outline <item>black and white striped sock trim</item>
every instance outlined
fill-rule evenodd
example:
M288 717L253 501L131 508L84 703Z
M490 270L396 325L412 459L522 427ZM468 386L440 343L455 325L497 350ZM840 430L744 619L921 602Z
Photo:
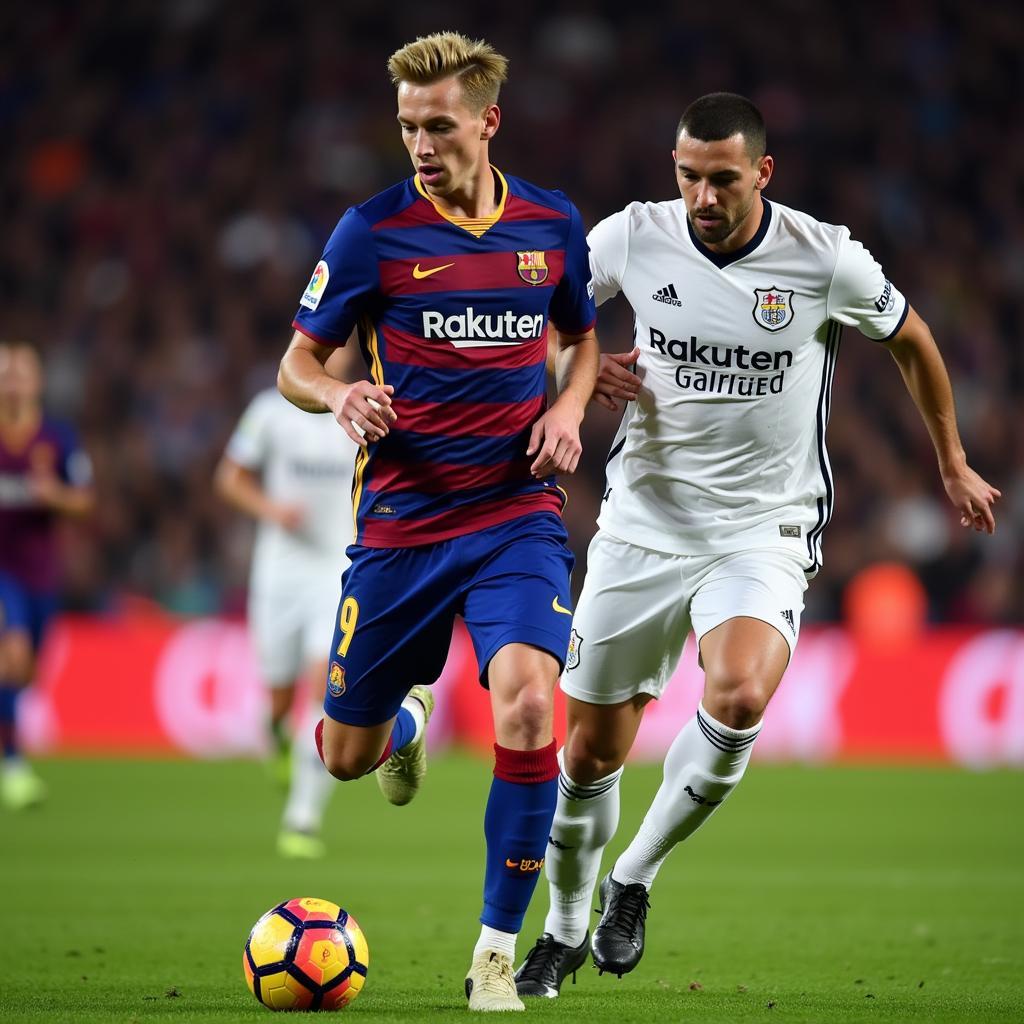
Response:
M740 752L753 744L760 732L760 725L748 730L733 730L723 726L698 708L696 715L697 724L706 739L719 750L726 752Z
M612 774L591 784L578 784L568 777L564 772L560 772L558 778L558 786L560 794L566 799L575 801L590 800L605 795L617 785L624 769L621 768Z

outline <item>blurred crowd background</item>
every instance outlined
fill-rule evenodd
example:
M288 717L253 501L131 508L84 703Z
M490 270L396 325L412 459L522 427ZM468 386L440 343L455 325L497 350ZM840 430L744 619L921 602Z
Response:
M867 564L892 559L911 565L926 586L931 620L990 624L1024 621L1024 142L1019 109L1024 90L1024 8L1012 3L905 2L834 5L788 0L758 6L567 3L484 5L363 1L313 4L165 0L128 4L88 1L5 6L0 12L0 336L36 340L47 362L49 409L77 422L96 467L98 515L68 535L68 598L75 607L100 608L137 594L186 615L240 609L252 531L210 491L212 469L241 410L256 391L272 384L303 286L342 210L411 173L398 133L385 58L418 34L450 28L485 37L512 60L493 161L508 172L569 192L589 226L630 201L676 198L670 153L678 116L694 97L719 88L748 94L765 112L776 171L767 195L830 222L847 224L932 327L953 376L962 433L972 466L1003 492L994 539L962 531L942 492L929 440L890 357L848 329L835 378L829 441L838 494L834 519L825 537L825 568L809 592L807 620L840 618L846 584ZM594 523L614 416L595 407L585 429L586 460L570 489L569 526L581 563ZM620 301L598 321L606 350L629 347L630 313Z

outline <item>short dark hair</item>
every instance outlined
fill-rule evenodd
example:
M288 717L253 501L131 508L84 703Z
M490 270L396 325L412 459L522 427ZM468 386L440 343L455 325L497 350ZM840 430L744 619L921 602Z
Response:
M717 141L728 138L738 133L743 135L748 153L753 161L766 154L766 129L763 116L754 103L741 95L725 92L717 92L702 96L688 106L680 119L676 135L677 140L684 131L693 138L703 141Z

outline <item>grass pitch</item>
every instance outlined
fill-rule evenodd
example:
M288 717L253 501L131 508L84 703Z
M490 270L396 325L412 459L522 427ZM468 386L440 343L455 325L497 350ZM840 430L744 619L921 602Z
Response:
M372 959L366 989L344 1014L368 1022L467 1020L460 986L477 932L482 866L482 813L490 766L469 756L450 755L433 762L424 791L407 809L385 805L371 779L338 788L325 831L332 857L321 864L282 862L272 849L282 798L251 763L53 761L40 765L53 796L34 814L0 816L0 1019L6 1022L249 1022L268 1018L243 985L240 953L249 928L263 911L289 896L321 895L353 912L368 936ZM651 1022L1007 1022L1024 1020L1024 773L975 774L936 768L799 768L755 764L740 788L707 828L674 853L654 887L646 956L637 970L620 981L586 967L558 1000L529 1002L528 1014L546 1021ZM630 766L623 782L623 822L606 861L624 846L661 778L658 766ZM546 896L543 879L519 946L521 955L540 931Z

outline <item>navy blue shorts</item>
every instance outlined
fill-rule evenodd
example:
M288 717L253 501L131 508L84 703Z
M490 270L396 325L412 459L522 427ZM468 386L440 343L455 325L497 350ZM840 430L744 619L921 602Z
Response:
M33 651L39 651L46 628L59 609L59 596L56 592L44 591L32 591L27 588L13 575L0 572L0 630L6 621L9 628L23 628L29 632Z
M550 512L530 514L499 525L434 544L405 548L372 548L354 545L347 549L351 562L342 579L342 593L330 657L324 712L336 722L370 727L393 718L412 685L433 683L440 675L447 660L455 614L463 616L475 649L482 684L486 686L489 661L500 648L510 643L525 643L549 652L563 667L572 623L569 580L574 561L561 519Z

